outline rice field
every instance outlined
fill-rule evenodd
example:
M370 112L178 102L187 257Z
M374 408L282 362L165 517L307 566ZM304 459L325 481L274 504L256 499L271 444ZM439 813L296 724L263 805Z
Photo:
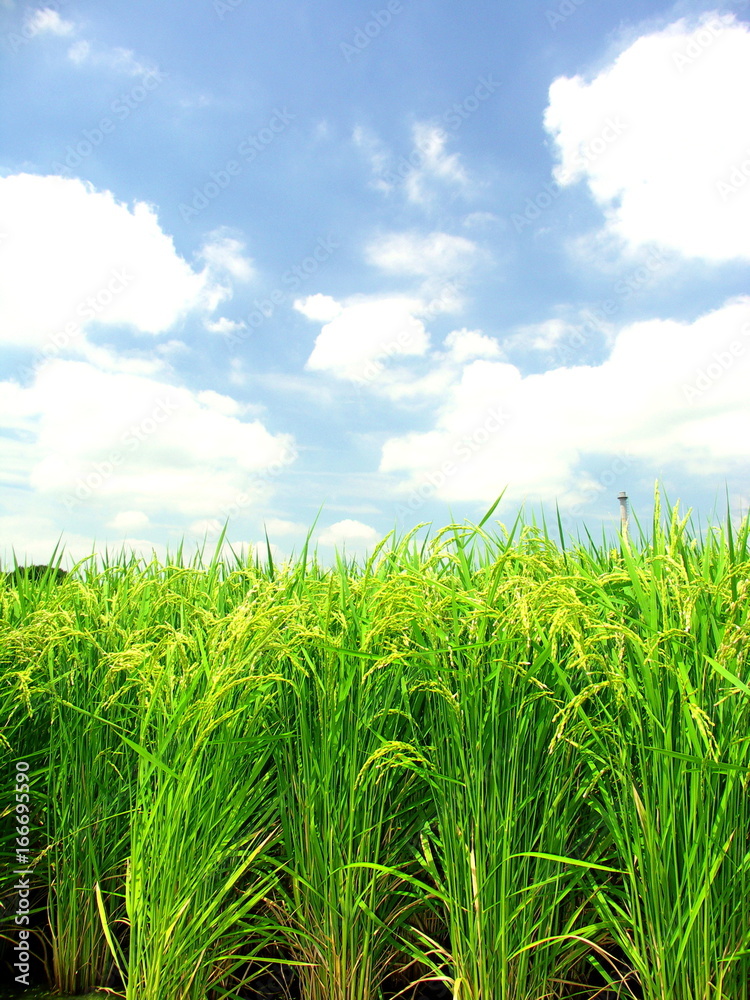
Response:
M459 1000L525 1000L634 997L650 1000L746 1000L750 995L750 578L749 525L727 522L696 537L677 509L662 515L657 494L652 526L637 539L570 544L534 523L450 525L427 540L386 538L364 563L340 558L327 569L305 547L291 566L219 558L145 563L134 557L77 567L65 576L0 581L0 696L2 785L2 977L12 984L15 942L16 774L28 763L33 984L80 996L102 986L130 1000L214 1000L266 996L335 1000L453 996Z

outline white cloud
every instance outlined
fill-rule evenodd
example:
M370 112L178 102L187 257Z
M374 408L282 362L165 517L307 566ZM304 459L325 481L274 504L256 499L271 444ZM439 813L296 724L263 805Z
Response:
M579 360L584 350L605 347L613 342L617 332L617 326L612 322L582 311L569 318L553 318L536 323L517 326L502 339L502 351L506 359L527 358L535 355L535 365L541 360L549 367L562 367Z
M233 321L225 317L220 317L214 321L207 319L204 323L205 327L209 332L224 336L246 329L246 325L240 321Z
M425 205L450 186L464 188L468 186L468 178L457 153L450 154L445 151L450 136L442 127L430 122L417 122L412 128L412 148L408 154L399 157L393 154L372 131L362 126L357 126L353 133L353 140L367 158L373 175L372 187L386 194L390 193L402 183L408 200L416 204Z
M68 50L68 58L76 65L81 65L89 59L91 51L91 47L88 41L81 39L74 43Z
M473 359L498 357L502 355L500 345L493 339L476 330L463 329L452 331L445 339L444 344L449 350L449 356L452 361L463 362Z
M371 544L377 543L380 539L378 532L372 527L362 522L351 519L345 519L332 525L320 534L318 540L320 544L339 547L344 545L348 542Z
M157 355L154 351L147 352L116 350L92 344L82 341L77 352L80 357L89 362L101 371L127 373L133 375L150 376L165 375L169 372L171 367L164 355L168 353L163 351ZM162 347L167 345L158 345Z
M112 69L130 76L148 76L154 74L162 76L154 67L148 66L139 61L131 50L119 47L96 56L96 60L100 61Z
M294 308L309 319L322 322L329 322L341 313L343 307L332 297L318 293L294 302Z
M242 387L246 385L248 380L248 375L244 361L240 358L233 358L230 362L228 375L228 379L231 384Z
M208 240L201 250L199 256L206 264L212 272L225 273L230 275L236 280L243 282L251 281L255 276L255 271L252 260L243 253L245 246L242 241L230 235L224 229L219 229L210 234Z
M117 74L141 78L154 77L156 83L161 83L167 75L155 66L142 63L135 55L132 50L119 47L112 49L95 49L86 39L80 39L70 46L67 53L69 60L77 66L90 66Z
M81 560L87 560L80 571L84 573L89 565L101 565L101 557L91 561L91 556L97 549L97 540L92 536L72 531L61 532L59 516L25 512L20 514L0 515L0 536L5 541L0 553L4 566L13 566L13 552L19 565L49 563L56 548L55 563L61 555L60 562L63 568L71 569L73 564ZM150 562L154 554L163 561L166 555L165 546L142 539L129 537L117 537L117 553L121 547Z
M239 416L243 411L243 407L233 398L223 394L218 393L212 390L203 390L196 393L196 398L199 403L209 409L229 417Z
M465 238L441 232L434 232L424 236L414 232L387 234L373 241L366 249L366 258L369 263L388 273L413 275L433 278L451 275L468 270L476 259L478 252L476 244Z
M116 530L121 530L127 532L146 527L150 524L150 520L147 514L142 511L134 510L120 511L108 522L108 526Z
M438 231L423 235L413 232L386 234L371 241L364 252L368 263L389 274L422 278L418 292L412 295L353 296L341 302L327 295L317 294L295 301L294 308L309 319L324 324L306 365L309 370L325 371L341 378L370 383L388 391L389 379L380 380L379 376L391 360L403 356L424 356L429 348L429 336L424 323L441 314L458 312L462 305L462 277L473 266L479 254L477 246L470 240Z
M241 405L213 391L195 392L157 380L128 374L103 372L84 362L53 360L38 369L34 384L25 390L13 382L0 383L0 421L11 433L0 441L0 464L18 484L29 486L44 496L56 498L71 510L80 508L76 500L153 513L167 508L176 516L214 516L226 505L249 506L272 491L271 465L279 469L295 458L293 438L286 434L271 434L259 420L240 420Z
M285 535L303 533L307 532L307 527L301 523L278 518L270 518L265 521L265 526L270 538L280 535Z
M34 35L48 33L60 36L65 36L70 34L76 29L73 23L62 19L56 10L49 8L38 8L27 15L25 26L26 32Z
M435 352L429 357L432 364L426 374L418 374L406 364L399 365L392 363L386 366L381 359L369 368L368 375L369 387L394 401L407 404L433 401L445 396L455 384L458 369L469 361L482 358L504 358L504 353L497 341L478 331L464 328L450 332L443 342L445 351Z
M500 222L500 217L491 212L481 211L470 213L463 219L463 225L468 228L494 225Z
M391 159L390 153L372 131L362 126L356 126L353 132L353 140L356 146L362 150L367 158L374 177L370 186L385 193L391 191L395 179L393 178L389 181L385 179Z
M357 380L369 378L369 366L378 359L385 359L399 355L423 355L429 347L429 338L422 321L415 316L424 305L419 300L396 296L349 301L343 305L337 316L323 326L306 365L307 369L328 372L338 377Z
M441 127L425 122L415 124L413 131L414 151L411 161L416 163L415 168L408 173L405 180L407 193L410 200L416 203L423 203L429 200L431 193L430 188L434 180L463 187L468 183L468 178L457 154L448 154L445 149L449 136Z
M738 126L746 117L746 95L750 90L750 27L729 15L706 14L695 24L682 19L663 30L637 39L589 83L579 76L557 79L551 84L544 125L555 140L560 161L555 174L561 185L585 179L595 200L604 208L609 228L631 246L654 242L687 256L713 261L750 258L750 150L747 131Z
M560 498L562 504L574 504L593 481L590 467L599 455L629 455L657 465L671 463L696 476L724 475L728 466L745 464L750 423L747 384L750 373L750 296L732 301L688 324L665 319L635 323L620 330L608 359L601 365L564 368L524 377L514 365L485 360L471 361L449 388L431 431L397 436L384 443L380 471L407 473L400 487L407 491L424 485L440 499L490 502L507 486L509 500L531 496Z
M146 65L138 59L132 50L121 47L98 49L84 38L79 38L67 48L67 58L75 65L81 67L85 65L133 77L146 77L155 76L159 83L166 75L153 66ZM24 23L23 34L26 39L44 34L62 37L68 37L76 33L80 26L61 17L59 12L51 7L40 7L27 11ZM0 0L0 6L13 7L12 0Z
M0 229L7 237L0 244L0 342L43 348L48 355L61 348L81 349L87 327L94 323L135 328L139 333L158 334L168 331L191 310L208 308L229 295L230 290L218 284L213 271L196 272L176 253L172 239L161 229L153 206L138 201L130 208L116 201L111 191L99 192L79 179L21 174L0 178ZM226 244L220 241L203 247L204 258L216 265L231 263Z

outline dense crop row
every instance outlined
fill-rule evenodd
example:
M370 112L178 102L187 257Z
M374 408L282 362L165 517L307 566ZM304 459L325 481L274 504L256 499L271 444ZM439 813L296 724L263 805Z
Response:
M120 972L128 1000L187 1000L251 995L248 978L269 967L308 1000L359 1000L394 993L421 977L440 977L461 1000L539 1000L550 997L641 996L649 1000L747 1000L750 977L750 649L748 524L693 539L675 513L664 529L657 509L649 541L563 548L528 523L500 533L454 525L421 547L412 539L381 547L366 564L323 569L303 553L294 566L142 564L134 561L71 573L63 582L25 581L0 587L0 709L4 789L18 759L31 762L38 952L47 939L50 977L63 992L82 992ZM9 787L1 848L8 858L13 848ZM4 907L13 908L12 874L2 884Z

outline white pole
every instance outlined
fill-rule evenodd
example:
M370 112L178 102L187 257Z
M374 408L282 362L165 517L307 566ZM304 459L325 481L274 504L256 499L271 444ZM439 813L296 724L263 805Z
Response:
M628 531L628 499L626 491L621 491L618 495L620 506L621 530L623 537L627 537Z

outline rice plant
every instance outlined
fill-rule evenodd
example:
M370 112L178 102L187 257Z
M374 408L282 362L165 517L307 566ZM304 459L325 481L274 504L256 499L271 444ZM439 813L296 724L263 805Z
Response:
M251 559L185 561L182 551L162 565L126 555L85 561L65 576L22 574L0 579L0 745L4 782L15 760L29 761L33 781L35 945L48 948L49 981L63 994L106 984L129 1000L246 998L255 976L282 963L309 1000L370 1000L418 990L408 982L439 978L458 1000L541 1000L631 996L654 1000L747 1000L750 971L750 730L748 523L695 536L676 510L663 525L658 494L650 535L617 542L553 542L545 528L519 519L508 529L454 524L432 538L385 539L365 563L342 559L326 568L307 549L288 567ZM11 855L10 807L4 807L1 847ZM12 906L12 879L2 867L2 905Z
M299 962L304 996L317 999L366 1000L377 996L401 943L402 930L415 904L405 877L422 823L426 790L418 774L424 760L416 745L405 678L403 637L412 608L398 600L391 581L367 575L355 582L342 571L325 581L294 589L286 598L286 624L279 640L278 661L281 673L276 701L277 727L289 735L278 743L277 761L284 854L288 873L287 892L278 909L290 948Z
M209 650L200 648L199 636L174 636L150 663L140 706L141 727L133 747L138 756L125 893L129 935L127 978L127 1000L157 1000L165 996L200 1000L246 962L265 942L265 921L254 911L274 882L274 868L265 858L276 832L274 776L268 767L270 747L261 719L268 688L268 679L237 668L218 653L209 661Z
M747 995L750 972L748 891L750 872L750 689L747 682L748 622L748 522L735 540L729 519L725 535L711 535L702 550L688 539L675 509L666 531L660 523L657 496L652 543L637 552L624 540L619 570L591 580L591 589L616 625L591 634L599 649L588 665L590 692L574 706L585 734L585 756L595 785L592 799L613 842L623 879L604 885L596 900L610 933L628 957L645 1000L726 1000Z
M596 837L592 840L581 799L580 764L570 747L560 744L551 752L561 705L556 695L550 638L540 635L539 614L552 598L547 581L533 579L539 539L527 532L515 550L486 538L485 565L477 568L468 548L478 537L454 527L448 534L453 572L434 582L433 605L443 604L443 624L439 631L414 637L423 654L423 686L427 693L424 738L432 743L435 768L431 779L435 821L425 845L424 861L444 903L450 941L447 979L456 998L530 998L565 995L573 967L587 947L588 936L599 931L587 923L582 875L596 865Z
M105 704L113 716L126 690L92 630L96 628L95 618L83 620L65 598L65 590L56 591L45 576L36 585L25 579L18 581L15 590L6 596L9 628L3 644L8 668L3 677L22 694L15 707L24 713L12 728L15 754L35 760L33 805L44 832L44 847L38 852L37 876L46 890L51 945L53 982L60 991L72 993L85 991L106 980L111 962L94 893L98 883L107 895L127 852L128 773L118 743L108 727L93 716Z

